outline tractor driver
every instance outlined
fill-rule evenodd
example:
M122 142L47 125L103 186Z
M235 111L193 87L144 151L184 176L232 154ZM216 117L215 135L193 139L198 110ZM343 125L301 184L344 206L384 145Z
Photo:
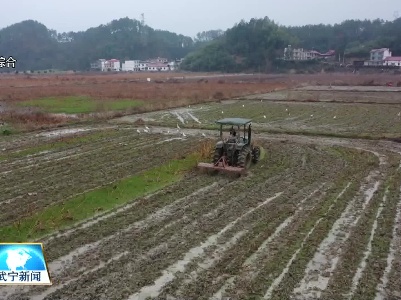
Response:
M236 132L234 128L232 127L230 131L230 135L229 139L231 140L235 140L236 138Z

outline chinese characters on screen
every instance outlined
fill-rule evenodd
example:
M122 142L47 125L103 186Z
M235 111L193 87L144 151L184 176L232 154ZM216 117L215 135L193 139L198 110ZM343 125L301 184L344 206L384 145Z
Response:
M2 56L0 56L0 69L3 68L15 68L17 60L15 59L11 56L8 58L6 58Z
M6 281L15 282L40 282L40 278L41 274L40 272L27 271L13 272L9 272L7 273L3 271L1 272L0 273L0 281L8 282Z

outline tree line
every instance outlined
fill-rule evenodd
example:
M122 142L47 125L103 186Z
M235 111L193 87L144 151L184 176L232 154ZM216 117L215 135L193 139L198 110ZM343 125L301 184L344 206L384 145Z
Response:
M370 50L374 48L390 48L394 55L401 55L401 18L391 21L385 21L380 19L372 20L347 20L339 24L329 25L324 24L286 27L278 25L273 21L266 17L262 19L252 19L248 22L242 21L237 24L209 43L189 54L184 61L182 68L193 71L242 71L246 70L253 71L270 71L284 64L276 58L283 57L284 48L290 45L294 48L303 48L311 50L316 50L323 53L332 50L336 50L336 58L363 59L369 59Z
M100 58L110 59L114 58L122 60L139 59L147 59L153 57L165 57L171 59L182 58L195 49L196 43L192 38L167 31L153 29L137 20L127 18L124 18L80 32L59 33L49 29L44 25L36 21L28 20L10 26L0 30L0 56L7 57L11 56L17 60L16 70L40 70L49 69L72 70L89 70L91 63Z
M59 33L36 21L28 20L0 29L0 56L17 58L16 70L40 70L49 69L72 70L89 70L90 63L100 58L116 58L121 60L138 59L145 59L158 56L173 59L185 57L181 68L191 71L221 71L225 72L244 71L269 71L276 66L278 57L282 57L284 48L288 45L325 52L334 49L339 57L368 59L371 48L390 48L394 55L401 55L401 17L393 21L375 20L349 20L333 25L281 26L267 17L248 21L242 20L226 31L214 30L200 32L194 38L162 30L156 30L134 19L124 18L83 31Z

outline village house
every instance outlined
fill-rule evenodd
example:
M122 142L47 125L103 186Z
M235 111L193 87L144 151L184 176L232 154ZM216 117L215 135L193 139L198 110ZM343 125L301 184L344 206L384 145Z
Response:
M169 61L167 60L169 59L163 58L158 57L153 59L148 60L149 63L158 63L165 64Z
M174 71L174 70L178 69L179 65L179 62L175 61L171 61L173 62L168 63L168 66L170 71Z
M383 66L385 62L386 58L393 56L389 48L381 48L379 49L372 49L370 52L370 60L365 61L364 64L366 66Z
M136 72L140 70L140 61L138 60L128 60L123 63L122 64L122 71L129 72L127 71Z
M301 48L295 48L293 49L290 44L288 47L284 49L284 59L287 60L293 60L300 61L311 60L321 58L325 58L332 57L335 55L335 51L331 50L326 53L321 53L315 50L308 50Z
M379 49L374 49L370 51L370 60L373 61L382 61L386 59L387 57L391 57L392 55L392 53L389 48L383 48Z
M148 71L153 71L151 72L158 71L169 71L169 68L167 64L163 63L149 63L148 66Z
M148 62L146 61L140 61L139 64L139 71L147 71L148 69Z
M105 59L100 59L95 62L91 64L91 69L96 70L103 71L119 71L119 70L127 72L149 71L153 72L172 71L177 70L182 60L183 59L177 59L174 61L168 62L169 59L157 57L159 58L149 59L145 61L137 60L127 60L120 65L120 61L116 59L107 60Z
M91 69L96 70L103 71L101 72L112 71L119 71L121 70L120 61L116 59L107 60L105 59L100 59L93 63L91 65Z
M384 60L383 65L386 66L397 66L401 67L401 57L397 57L395 56L393 57L386 57Z
M96 70L103 71L105 69L105 65L106 59L98 59L96 62L92 63L91 64L91 69Z
M105 64L106 70L107 71L120 71L121 69L121 65L119 60L115 59L110 59L112 60L107 60Z

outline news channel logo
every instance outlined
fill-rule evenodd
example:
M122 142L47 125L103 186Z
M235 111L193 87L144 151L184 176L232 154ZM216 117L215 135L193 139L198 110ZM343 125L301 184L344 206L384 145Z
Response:
M52 285L44 254L42 243L0 243L0 285Z

